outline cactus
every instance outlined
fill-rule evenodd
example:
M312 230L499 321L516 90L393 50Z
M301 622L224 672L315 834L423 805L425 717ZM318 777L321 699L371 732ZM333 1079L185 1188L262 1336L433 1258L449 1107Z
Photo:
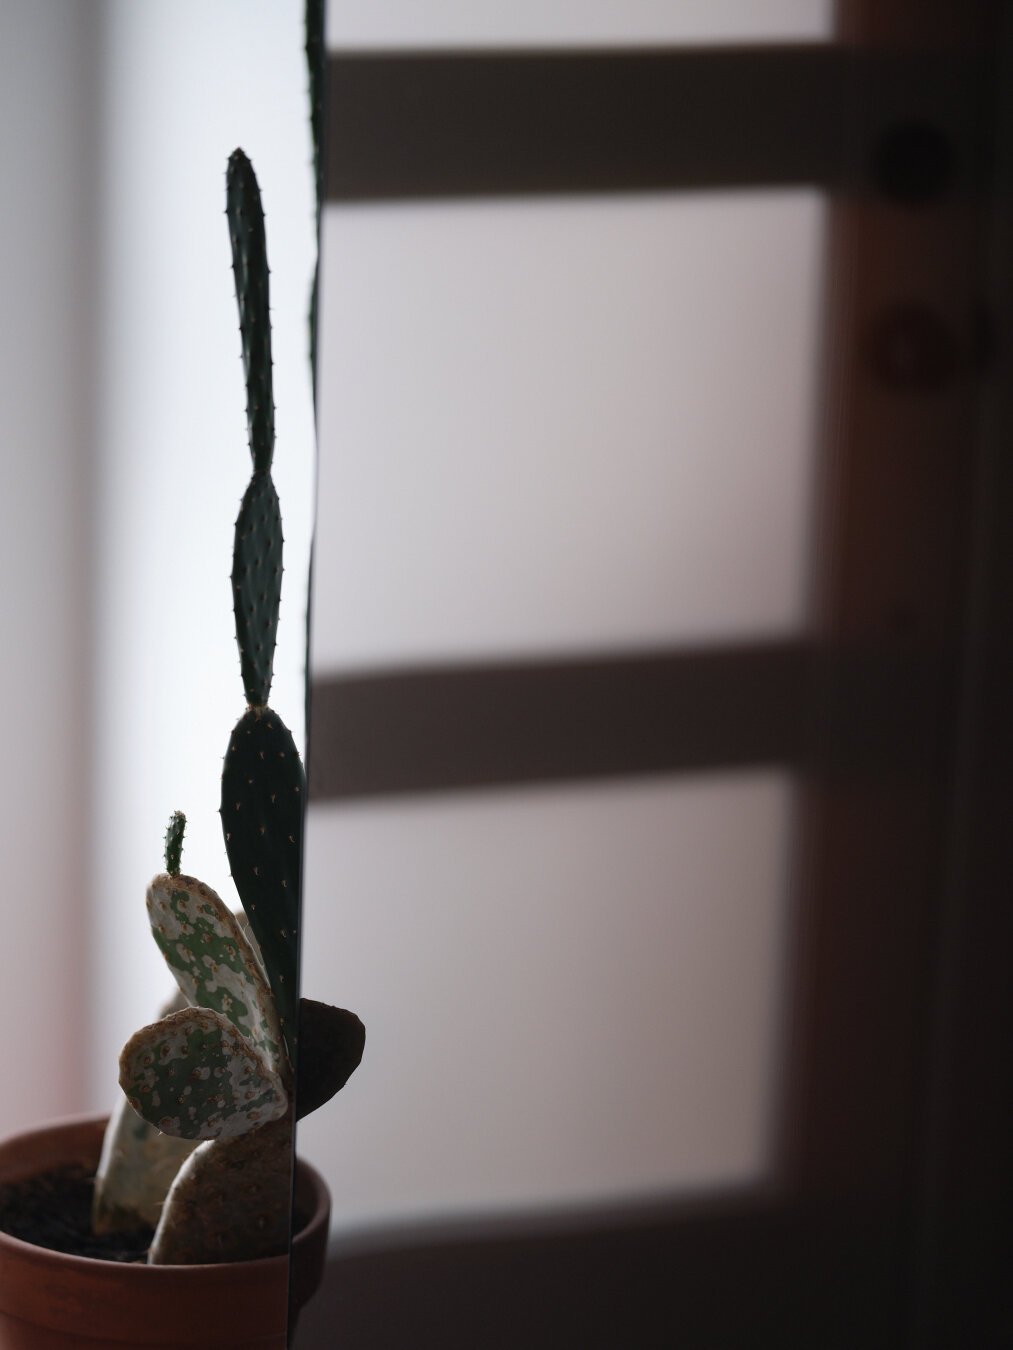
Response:
M305 794L303 769L291 735L279 716L268 707L280 600L282 540L280 513L271 476L274 442L268 273L263 216L256 176L246 155L238 149L230 157L227 176L227 209L242 341L253 474L236 523L232 574L237 638L248 709L232 733L223 765L221 815L232 876L260 948L290 1055L295 1058L298 934L302 825Z
M232 581L236 633L247 709L232 732L223 763L220 813L227 854L245 915L235 915L209 886L181 871L185 816L176 811L166 832L165 869L148 886L147 905L152 933L179 987L180 1000L157 1021L135 1032L120 1053L120 1082L126 1102L110 1124L95 1193L94 1224L108 1229L158 1220L148 1260L163 1263L250 1259L284 1250L288 1239L294 1118L322 1104L343 1086L362 1058L365 1031L354 1013L298 998L298 931L305 776L291 733L269 705L282 576L281 514L271 475L274 440L267 260L259 188L250 162L240 149L228 160L227 209L241 330L253 472L235 526ZM141 1172L155 1158L159 1181Z

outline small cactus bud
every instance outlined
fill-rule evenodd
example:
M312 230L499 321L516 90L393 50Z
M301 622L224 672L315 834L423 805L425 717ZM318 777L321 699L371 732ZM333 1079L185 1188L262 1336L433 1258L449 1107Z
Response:
M182 847L186 824L186 814L175 810L168 825L165 838L165 861L166 871L171 877L180 874Z

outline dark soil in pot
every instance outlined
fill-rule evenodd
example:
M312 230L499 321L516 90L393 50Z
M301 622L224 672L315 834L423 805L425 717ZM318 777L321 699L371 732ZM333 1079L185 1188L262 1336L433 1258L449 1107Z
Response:
M92 1258L126 1262L144 1261L154 1230L146 1227L132 1234L120 1233L96 1236L91 1229L91 1210L95 1176L81 1165L70 1165L15 1182L0 1184L0 1230L23 1241L55 1251Z

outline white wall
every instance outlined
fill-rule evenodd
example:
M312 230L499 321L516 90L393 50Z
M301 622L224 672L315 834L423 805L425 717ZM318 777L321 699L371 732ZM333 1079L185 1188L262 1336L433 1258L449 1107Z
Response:
M6 487L0 498L6 637L0 678L9 727L0 828L8 879L0 957L0 1009L24 1034L6 1037L0 1131L115 1101L117 1052L129 1033L151 1018L171 982L147 930L143 889L160 864L165 821L177 805L191 814L186 864L229 896L229 880L217 815L220 758L243 701L234 643L229 578L234 517L249 473L240 349L224 213L224 173L229 152L242 143L260 176L268 216L280 453L275 475L283 505L288 550L274 702L301 741L313 444L305 317L315 244L301 3L297 0L226 0L139 4L123 0L3 0L0 9L0 167L5 190L0 225L3 308L0 358Z
M0 13L0 167L3 201L0 217L0 398L4 484L0 496L0 563L4 600L0 694L6 725L0 792L0 847L5 873L0 944L0 1008L4 1021L0 1133L80 1109L84 1097L88 970L88 877L87 860L90 651L93 611L88 543L92 468L94 350L90 341L94 296L94 96L97 53L86 7L68 0L1 0Z
M272 703L301 742L304 712L306 582L311 514L313 439L306 317L315 246L313 191L301 0L174 0L170 5L108 0L103 60L102 381L98 515L97 798L95 1017L89 1082L96 1107L114 1100L118 1049L134 1028L152 1019L172 983L148 931L143 891L160 868L165 824L176 807L189 815L184 865L235 904L217 811L221 762L230 730L245 708L234 636L230 578L234 518L250 474L240 344L225 216L225 170L230 151L242 145L257 171L265 206L273 324L277 444L275 475L285 524L286 567Z

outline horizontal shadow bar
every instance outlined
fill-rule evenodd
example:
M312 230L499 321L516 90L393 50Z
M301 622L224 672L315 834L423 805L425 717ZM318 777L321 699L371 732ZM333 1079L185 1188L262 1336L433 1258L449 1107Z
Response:
M311 712L310 794L316 800L798 761L804 751L812 653L804 643L783 642L600 659L431 668L322 677L313 682Z
M334 201L453 196L820 184L836 181L842 173L844 84L851 71L844 51L831 45L799 45L613 51L476 53L331 53L329 57L326 151L327 197Z
M675 650L629 656L388 670L316 677L311 687L310 798L315 801L781 764L823 776L881 781L898 775L923 781L940 770L930 756L932 711L941 682L952 677L953 648L890 638L854 649L823 647L800 640Z

